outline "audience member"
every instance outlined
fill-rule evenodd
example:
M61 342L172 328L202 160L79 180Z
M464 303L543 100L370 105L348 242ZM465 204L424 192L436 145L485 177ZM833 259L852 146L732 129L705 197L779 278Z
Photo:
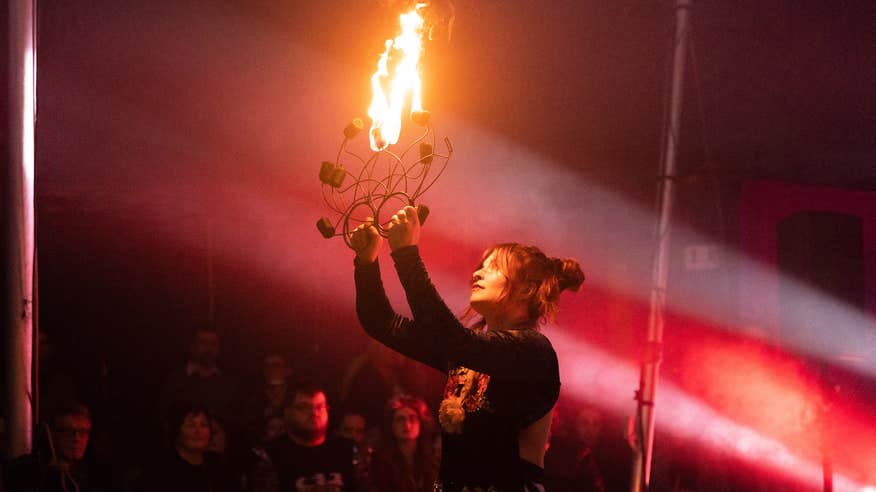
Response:
M166 379L159 402L162 420L166 418L170 409L175 406L190 404L203 404L213 413L228 422L231 417L231 407L235 394L233 381L220 368L218 364L220 353L220 342L218 332L202 328L196 330L188 349L186 365L174 371Z
M626 441L622 424L617 426L616 432L612 433L606 431L603 413L595 407L586 405L576 409L568 409L571 418L564 417L566 411L555 410L558 415L547 452L545 456L545 489L558 492L571 491L603 492L628 489L631 475L630 467L632 458L631 451Z
M354 443L346 439L338 438L327 439L329 410L324 389L315 385L299 385L291 391L292 397L284 412L287 427L286 434L270 444L268 454L278 476L280 491L318 490L323 491L350 491L359 489L354 472Z
M241 413L245 428L247 439L251 442L256 442L268 418L281 417L289 397L288 390L288 379L291 374L291 370L284 356L278 353L272 352L264 356L261 378L257 388L246 400Z
M242 460L244 469L249 470L244 481L244 490L252 492L277 492L278 488L277 474L272 465L271 459L266 450L266 446L287 433L284 417L269 417L266 422L256 444L252 446Z
M360 414L356 412L345 412L335 432L336 436L351 440L355 443L354 450L354 466L357 483L364 484L368 483L368 475L371 463L372 453L377 441L379 441L379 434L380 430L376 428L368 428L365 418Z
M292 374L292 370L285 356L278 352L268 352L263 359L262 374L263 381L280 380L288 380Z
M233 476L227 467L222 465L218 455L208 450L212 436L209 410L206 406L197 404L181 404L171 409L168 415L168 440L171 444L171 449L155 463L148 467L143 476L142 487L144 491L183 492L230 492L236 489Z
M335 432L335 435L354 441L358 445L362 445L365 437L366 427L366 420L362 415L356 412L347 412L342 417Z
M40 447L34 453L20 457L11 463L6 473L4 490L8 492L20 492L37 490L51 492L56 492L77 490L81 492L115 490L111 469L90 459L85 459L92 428L91 414L88 408L78 403L56 404L45 438Z
M384 431L382 440L372 459L370 474L370 490L374 492L423 492L433 490L438 465L434 451L434 421L425 402L418 398L404 395L400 395L390 399L385 405Z

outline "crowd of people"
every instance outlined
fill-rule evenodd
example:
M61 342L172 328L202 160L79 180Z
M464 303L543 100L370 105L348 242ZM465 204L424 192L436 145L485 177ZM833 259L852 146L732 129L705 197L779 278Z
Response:
M283 353L265 353L258 385L235 400L237 382L220 367L220 341L218 333L204 328L193 333L185 364L167 376L156 405L163 433L155 438L161 451L144 460L126 460L116 455L109 434L92 432L92 426L104 428L85 404L63 400L73 392L56 385L45 394L47 419L35 445L36 451L4 465L3 492L34 491L208 491L212 492L337 491L432 491L437 477L441 443L436 414L423 397L407 394L426 388L400 385L410 370L379 346L371 345L363 353L364 360L353 359L338 392L299 377ZM549 490L616 490L606 485L605 470L613 475L618 467L609 462L594 466L592 453L582 451L595 445L593 425L581 425L577 409L554 427L563 431L552 440L559 444L555 452L548 451L546 464ZM349 385L370 386L372 395L381 395L379 415L369 410L375 406L365 391L354 391ZM328 402L328 394L338 393L339 402ZM377 372L387 373L383 382L378 382ZM374 358L382 361L375 370Z

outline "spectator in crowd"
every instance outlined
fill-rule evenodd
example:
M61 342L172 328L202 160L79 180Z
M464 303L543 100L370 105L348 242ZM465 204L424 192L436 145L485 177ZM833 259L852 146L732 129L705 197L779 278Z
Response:
M236 388L232 380L219 368L220 342L218 333L209 329L201 328L196 330L189 346L186 364L169 375L165 382L159 402L162 419L166 418L170 409L175 406L196 403L206 405L211 412L228 422L231 417L231 405L234 400L233 388Z
M347 412L342 417L335 432L337 436L354 441L357 445L361 446L364 441L366 429L366 420L360 413L354 412Z
M34 453L20 457L11 463L6 473L4 490L8 492L19 492L36 490L54 492L77 490L81 492L93 491L98 492L115 490L111 469L86 458L86 453L92 428L91 414L88 408L78 403L57 404L44 440Z
M246 399L242 413L247 439L252 443L257 442L267 420L273 417L282 417L289 396L288 391L288 381L291 374L291 369L285 357L279 353L273 352L267 354L263 360L261 379L255 391Z
M286 425L283 417L276 416L267 418L257 443L249 448L249 452L242 458L243 467L247 472L244 482L244 489L253 492L278 492L277 476L266 448L274 441L285 435L286 431Z
M181 404L170 410L168 421L168 441L172 444L169 452L146 470L143 477L142 491L185 492L230 492L236 490L236 485L232 474L227 467L222 465L218 455L208 450L211 440L210 412L206 406L198 404Z
M585 405L575 408L564 408L558 411L550 443L545 458L546 489L559 492L567 491L600 492L628 489L631 475L630 469L632 457L631 450L625 439L624 425L618 424L613 432L605 426L603 413L596 407L589 405Z
M284 412L287 430L286 434L268 446L268 454L278 476L279 488L282 492L309 490L332 491L350 491L359 489L354 472L354 442L341 438L327 439L329 408L324 390L318 385L300 385L291 391L292 397Z
M292 374L292 370L285 356L279 352L268 352L263 359L262 376L264 382L280 379L285 381L289 379Z
M404 395L399 395L392 398L386 403L383 438L371 462L369 489L373 492L421 492L432 491L437 474L437 463L434 451L434 421L424 401L418 398Z
M373 451L376 446L377 441L379 441L380 429L372 427L368 427L365 418L357 412L353 411L349 411L344 413L338 426L335 432L335 436L351 440L355 443L354 450L354 466L358 484L368 484L368 475Z

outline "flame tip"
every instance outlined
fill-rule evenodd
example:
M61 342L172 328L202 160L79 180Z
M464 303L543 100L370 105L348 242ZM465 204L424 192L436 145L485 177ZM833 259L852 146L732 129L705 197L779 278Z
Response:
M377 152L397 142L401 129L401 115L408 93L411 93L411 116L417 124L425 125L428 120L428 112L422 111L421 98L421 81L418 72L419 60L423 50L423 39L426 32L424 28L424 20L418 11L429 4L421 1L411 10L400 15L399 20L401 31L395 38L386 40L386 48L378 61L378 66L371 79L372 89L372 101L367 115L372 119L371 136L371 148ZM390 61L393 65L390 71ZM386 84L389 90L385 91Z

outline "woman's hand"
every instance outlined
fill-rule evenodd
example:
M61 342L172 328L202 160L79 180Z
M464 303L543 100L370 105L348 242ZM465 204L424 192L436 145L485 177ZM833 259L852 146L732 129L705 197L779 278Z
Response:
M372 217L368 217L365 222L357 227L352 233L350 239L351 246L356 252L356 256L361 263L373 263L377 258L383 239L373 225L374 221Z
M392 216L388 230L388 239L391 250L394 251L404 247L418 244L420 233L420 221L415 207L411 206L407 206L402 209Z

